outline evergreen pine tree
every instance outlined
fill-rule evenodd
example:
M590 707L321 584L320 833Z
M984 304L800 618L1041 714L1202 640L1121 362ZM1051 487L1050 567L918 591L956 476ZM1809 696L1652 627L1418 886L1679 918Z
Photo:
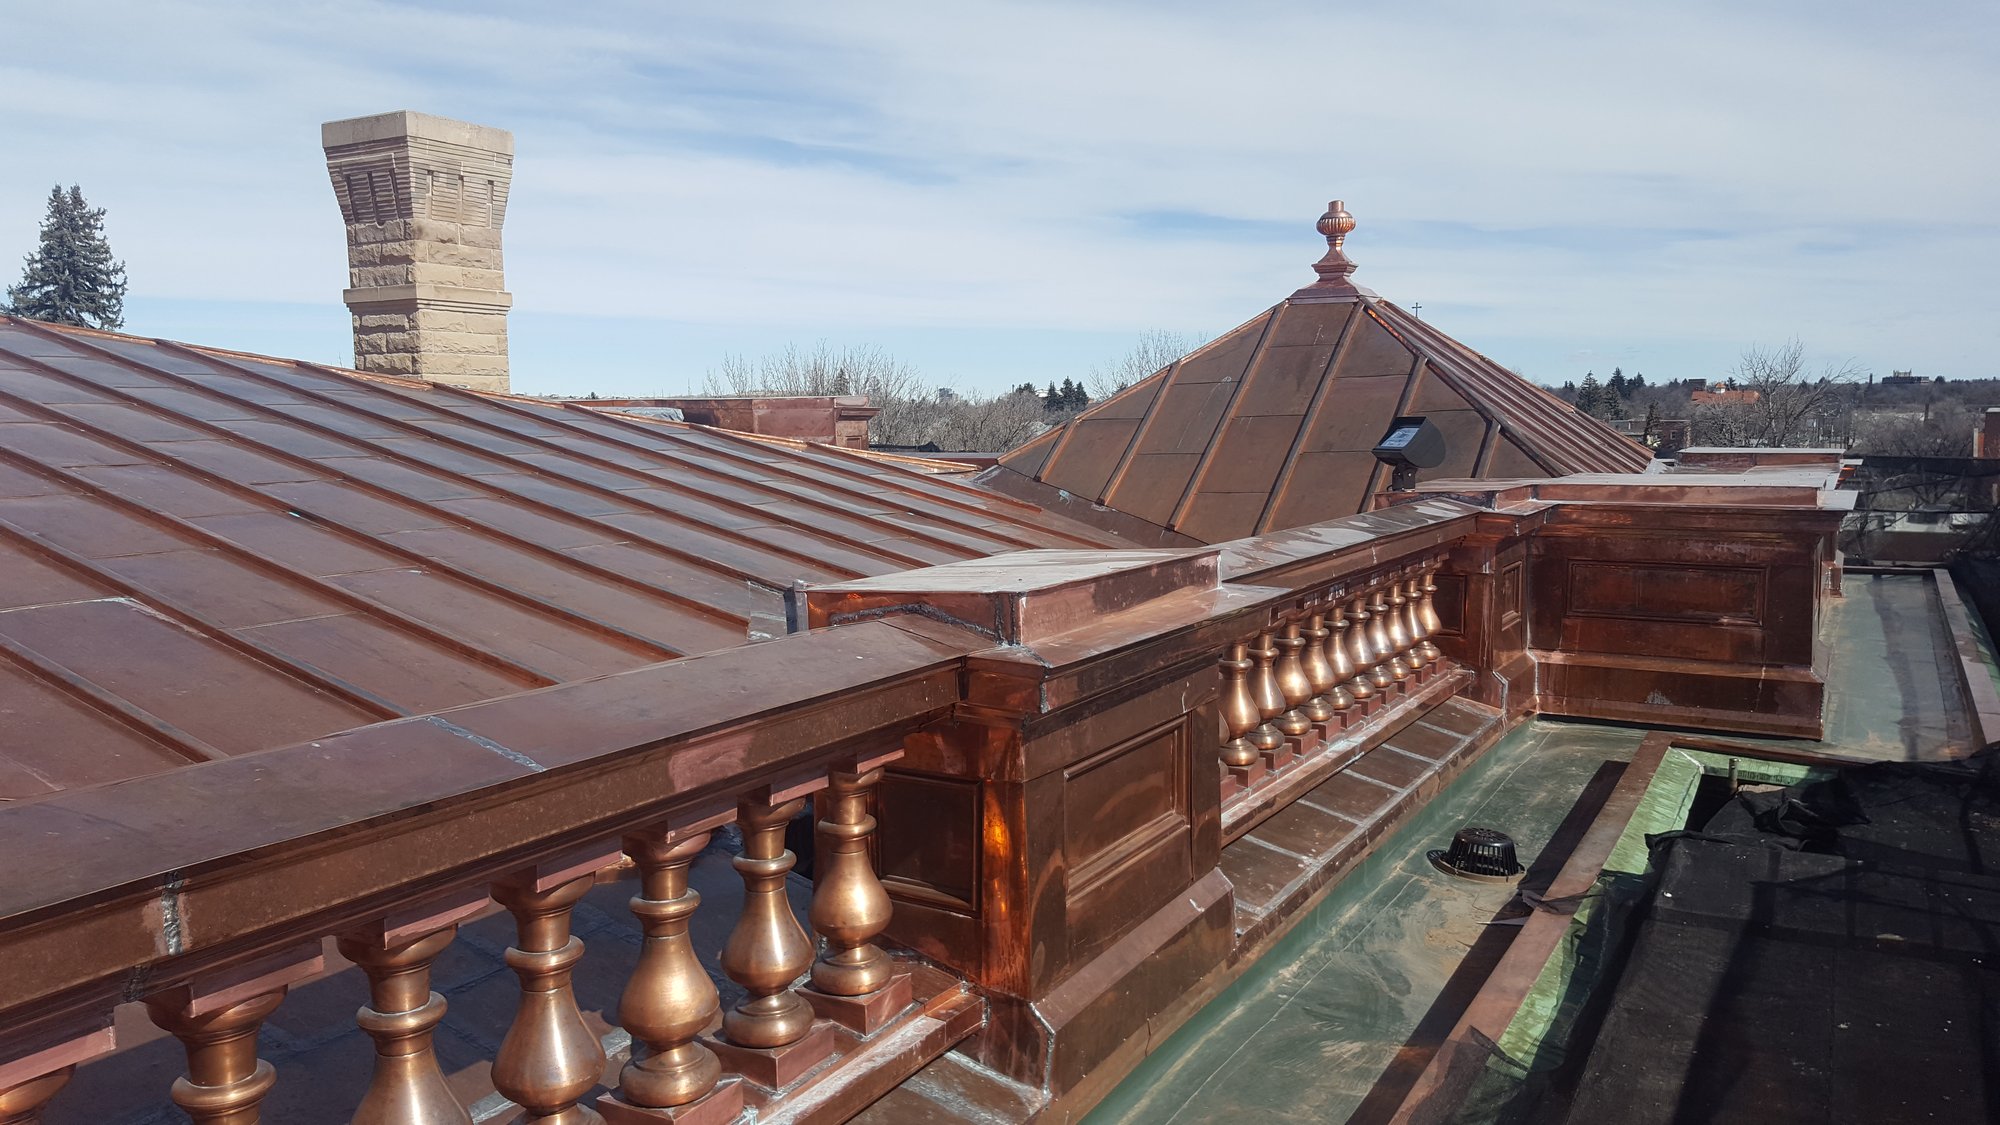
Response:
M1642 432L1642 440L1651 445L1658 434L1658 427L1660 419L1658 402L1649 402L1645 413Z
M76 185L65 191L59 185L52 189L37 251L27 256L22 281L7 290L9 311L20 316L50 322L115 330L122 325L122 303L127 287L123 262L115 262L102 232L103 209L90 209Z
M1053 412L1061 409L1063 405L1063 398L1055 383L1051 381L1043 398L1045 410Z
M1647 385L1643 373L1637 373L1628 381L1627 386L1628 391L1633 392L1644 390Z
M1576 409L1596 417L1603 409L1605 392L1592 371L1587 373L1578 391L1575 403Z
M1606 384L1607 389L1614 395L1620 398L1626 397L1628 390L1628 383L1622 373L1622 369L1615 367L1613 372Z

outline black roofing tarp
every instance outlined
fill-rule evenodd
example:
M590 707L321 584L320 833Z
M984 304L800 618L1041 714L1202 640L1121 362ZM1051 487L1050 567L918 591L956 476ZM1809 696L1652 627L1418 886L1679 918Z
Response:
M1991 754L1963 764L1873 764L1791 789L1738 795L1696 833L1675 833L1653 840L1657 885L1568 1107L1568 1122L1668 1123L1985 1122L2000 1116L2000 835L2000 795Z

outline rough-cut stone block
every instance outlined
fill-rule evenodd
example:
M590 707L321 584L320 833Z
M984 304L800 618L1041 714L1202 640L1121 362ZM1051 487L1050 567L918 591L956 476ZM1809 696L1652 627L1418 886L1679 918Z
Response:
M373 373L407 376L417 376L415 356L405 353L396 354L356 354L356 367L360 370Z
M454 244L460 241L465 228L459 223L441 221L436 219L418 217L405 220L403 224L408 231L411 238L433 243Z
M505 375L507 368L505 356L450 354L435 354L427 351L414 356L415 373L425 377L439 377L449 382L455 377Z
M422 261L439 265L497 271L502 271L502 256L499 248L477 247L445 242L425 241L412 244Z
M356 267L350 271L352 288L365 288L409 284L419 280L415 272L419 267L415 265L403 265L381 266Z

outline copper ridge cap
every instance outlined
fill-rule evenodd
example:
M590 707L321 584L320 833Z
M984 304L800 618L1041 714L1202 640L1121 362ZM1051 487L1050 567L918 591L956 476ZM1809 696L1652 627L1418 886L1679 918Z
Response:
M1345 209L1343 201L1333 200L1318 220L1315 228L1327 239L1328 251L1312 266L1319 276L1319 280L1295 292L1290 300L1349 300L1364 296L1376 296L1372 291L1355 285L1351 277L1357 267L1344 251L1345 237L1355 229L1355 218Z

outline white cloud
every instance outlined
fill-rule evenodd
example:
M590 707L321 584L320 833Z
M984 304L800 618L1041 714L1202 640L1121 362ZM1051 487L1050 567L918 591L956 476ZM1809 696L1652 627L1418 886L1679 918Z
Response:
M345 274L337 219L316 144L319 121L406 106L512 128L520 155L508 229L508 278L522 312L871 331L891 344L903 326L965 325L969 349L1013 332L1230 325L1309 279L1318 207L1336 193L1358 214L1360 279L1504 360L1496 339L1539 364L1639 343L1692 357L1792 335L1862 363L1984 376L2000 336L1993 319L2000 136L1987 107L2000 103L2000 13L1981 2L1896 10L1857 5L1195 5L971 3L487 5L478 16L398 4L126 3L37 7L0 40L0 77L12 102L0 135L0 255L27 246L49 182L78 180L101 206L139 294L184 300L334 302ZM1126 217L1163 212L1293 225L1295 238L1164 230Z

